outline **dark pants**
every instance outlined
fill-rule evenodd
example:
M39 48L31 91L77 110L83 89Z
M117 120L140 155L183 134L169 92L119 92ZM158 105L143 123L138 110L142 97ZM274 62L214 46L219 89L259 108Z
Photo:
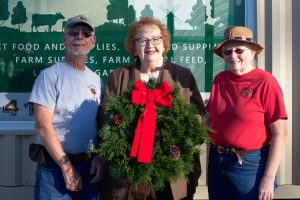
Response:
M208 184L209 200L258 200L258 192L260 181L264 173L269 152L269 148L266 147L259 150L240 153L242 160L242 164L239 164L237 156L234 152L228 154L224 153L218 153L217 149L213 148L210 148L209 162L208 169Z
M105 173L104 177L101 184L101 193L104 200L173 200L171 188L169 183L166 183L165 188L161 191L155 191L148 186L144 185L140 185L135 190L128 181L124 180L120 180L116 181L107 173ZM198 154L194 154L194 170L188 175L187 196L181 200L193 200L193 196L196 190L198 184L198 180L201 174L201 170L200 159Z

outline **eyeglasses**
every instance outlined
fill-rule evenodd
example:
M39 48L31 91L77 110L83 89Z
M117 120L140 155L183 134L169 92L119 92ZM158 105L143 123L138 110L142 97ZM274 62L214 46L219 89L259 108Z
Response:
M75 37L77 37L81 31L81 34L82 32L83 37L88 38L92 36L93 35L93 31L86 29L81 30L75 29L71 29L67 32L70 36Z
M158 36L160 37L154 37L150 39L144 38L135 39L136 43L137 41L141 47L143 47L147 45L147 43L151 41L152 44L154 45L158 45L160 44L162 40L162 36Z
M227 56L231 55L233 52L234 52L239 55L243 53L246 49L240 49L238 48L234 50L232 49L223 51L223 54Z

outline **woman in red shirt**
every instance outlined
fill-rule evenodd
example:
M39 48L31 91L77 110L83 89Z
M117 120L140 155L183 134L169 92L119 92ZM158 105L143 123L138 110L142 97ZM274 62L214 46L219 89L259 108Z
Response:
M210 134L211 140L208 173L208 187L210 199L232 199L261 199L265 200L274 198L274 187L276 187L275 177L279 164L287 133L286 124L287 115L285 109L282 92L278 83L271 73L261 70L254 65L255 56L259 54L264 48L253 40L253 34L251 30L245 27L237 26L225 29L223 42L213 48L213 52L223 58L229 69L216 75L213 84L210 98L207 105L207 109L210 115L210 126L213 130Z

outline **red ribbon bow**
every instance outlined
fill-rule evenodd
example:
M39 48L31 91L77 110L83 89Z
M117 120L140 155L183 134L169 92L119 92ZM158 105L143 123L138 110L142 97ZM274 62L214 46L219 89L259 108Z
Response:
M140 79L136 83L134 88L132 92L132 104L138 104L145 105L143 113L140 115L137 126L132 146L130 156L133 157L138 157L138 162L147 163L151 163L152 154L154 139L156 124L156 104L165 107L171 107L172 103L172 98L171 94L172 89L167 82L163 81L159 87L152 91L147 89Z

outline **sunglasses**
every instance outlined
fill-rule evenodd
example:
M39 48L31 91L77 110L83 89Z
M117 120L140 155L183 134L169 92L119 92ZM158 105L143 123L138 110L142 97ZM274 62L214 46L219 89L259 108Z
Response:
M238 48L234 50L232 49L223 51L223 54L227 56L231 55L233 52L234 52L239 55L243 53L246 49L240 49Z
M81 31L81 34L82 32L83 37L88 38L92 36L93 35L93 31L87 29L83 30L74 29L70 29L67 33L69 33L67 34L73 37L77 37Z

